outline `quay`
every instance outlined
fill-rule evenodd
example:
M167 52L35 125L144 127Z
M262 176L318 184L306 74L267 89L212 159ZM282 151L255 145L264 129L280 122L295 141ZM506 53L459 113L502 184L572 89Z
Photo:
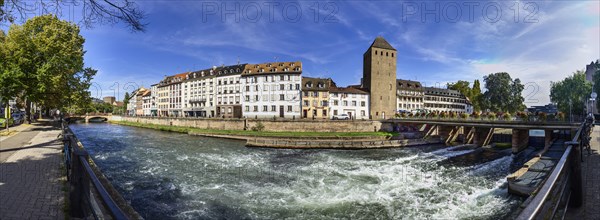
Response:
M60 129L54 126L48 121L41 121L30 125L24 124L10 129L17 132L13 135L0 137L0 219L6 220L37 219L65 219L65 213L68 209L65 194L66 178L62 169L62 142L56 137L61 133Z

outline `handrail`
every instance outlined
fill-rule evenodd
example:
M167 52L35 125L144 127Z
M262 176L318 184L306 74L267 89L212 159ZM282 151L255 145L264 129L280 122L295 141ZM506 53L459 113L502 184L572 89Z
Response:
M99 195L104 208L109 212L109 213L113 219L122 220L126 220L130 218L123 212L119 206L113 199L106 189L102 184L100 180L93 170L88 160L88 154L86 150L81 148L76 147L79 142L74 134L69 127L64 125L64 120L62 126L63 137L67 137L69 144L73 148L69 148L69 152L65 151L65 154L70 154L71 162L71 172L66 175L70 175L69 180L71 188L70 192L71 206L71 217L81 218L85 218L91 214L86 212L87 208L83 205L85 203L90 205L94 199L89 188L90 181ZM98 217L96 210L92 206L91 215L96 219L102 219L102 217Z
M79 156L81 163L85 169L87 174L90 178L93 184L101 198L103 203L110 212L113 218L119 220L124 220L128 219L121 209L118 206L111 197L107 190L103 186L98 178L93 171L90 165L85 156Z
M571 151L573 145L569 145L565 151L558 164L537 194L534 197L529 204L519 215L516 219L519 220L529 220L534 219L544 205L544 201L550 196L550 193L554 187L556 182L557 181L565 166Z
M577 157L580 156L577 150L581 150L581 142L579 141L584 133L585 126L590 126L589 120L583 123L582 123L571 141L566 142L567 148L552 172L540 189L531 199L528 204L519 214L515 219L522 220L540 219L540 217L542 210L551 196L555 196L552 193L555 188L558 187L558 181L562 178L569 178L565 180L572 186L572 194L575 195L579 193L582 186L580 185L581 181L580 171L577 166L581 164ZM564 189L559 191L559 198L563 198ZM572 199L579 196L568 196ZM564 167L570 166L568 170ZM570 172L572 173L565 174L565 172ZM553 210L553 216L555 211Z

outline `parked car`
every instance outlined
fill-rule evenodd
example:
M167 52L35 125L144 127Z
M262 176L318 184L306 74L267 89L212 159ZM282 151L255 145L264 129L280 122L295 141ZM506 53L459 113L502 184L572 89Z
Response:
M334 115L332 118L332 119L337 120L346 120L350 119L349 115L347 114L341 114L339 115Z
M22 124L24 121L25 117L24 117L25 115L21 112L16 112L12 114L12 118L14 122L15 125Z

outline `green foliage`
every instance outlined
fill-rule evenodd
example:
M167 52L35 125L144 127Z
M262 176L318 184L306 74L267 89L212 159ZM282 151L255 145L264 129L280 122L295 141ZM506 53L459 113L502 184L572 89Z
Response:
M565 113L562 112L558 112L556 116L558 120L563 121L565 121Z
M128 105L131 98L132 98L128 92L125 92L123 101L124 105L124 109L127 109L127 105Z
M264 126L261 122L258 122L255 126L251 127L251 130L254 131L263 131L265 127Z
M473 86L473 87L471 90L471 96L469 97L471 102L472 102L474 112L475 111L481 111L482 105L482 103L481 105L483 95L482 95L480 86L480 82L479 80L475 80Z
M524 86L518 78L513 80L508 73L504 72L490 74L484 77L485 86L487 90L483 95L481 103L483 108L488 109L495 112L499 111L514 112L523 110L525 108L524 99L521 94L524 88Z
M460 116L461 119L467 119L469 116L469 114L465 113L461 113Z
M508 113L504 113L502 116L504 120L511 120L512 119L512 115L511 114L507 112Z
M569 112L570 108L571 108L573 114L578 115L585 114L585 110L584 106L590 95L592 91L592 86L591 82L586 81L585 74L582 70L578 70L568 77L561 81L551 83L550 98L552 102L557 104L559 111L564 112Z
M62 21L52 15L45 15L31 18L21 26L13 24L5 37L0 37L3 42L0 46L0 53L3 59L0 69L1 73L0 80L0 96L21 98L27 102L35 102L47 108L58 108L76 111L87 108L90 102L88 89L92 78L97 73L94 69L84 68L83 58L84 52L83 47L84 39L79 33L79 27L66 21ZM31 111L26 111L28 115Z

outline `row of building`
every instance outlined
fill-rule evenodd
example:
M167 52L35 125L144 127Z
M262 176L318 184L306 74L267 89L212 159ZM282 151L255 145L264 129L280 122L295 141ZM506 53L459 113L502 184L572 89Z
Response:
M128 115L151 116L198 117L247 118L313 118L330 119L337 115L346 114L354 119L383 119L392 117L400 111L415 111L422 110L472 113L472 107L468 99L458 91L429 87L422 87L420 82L396 79L396 50L385 39L378 37L364 55L364 72L361 84L339 88L331 78L302 77L302 63L298 61L292 62L278 62L254 64L240 64L228 66L221 66L169 76L148 88L140 88L133 92L127 108Z

